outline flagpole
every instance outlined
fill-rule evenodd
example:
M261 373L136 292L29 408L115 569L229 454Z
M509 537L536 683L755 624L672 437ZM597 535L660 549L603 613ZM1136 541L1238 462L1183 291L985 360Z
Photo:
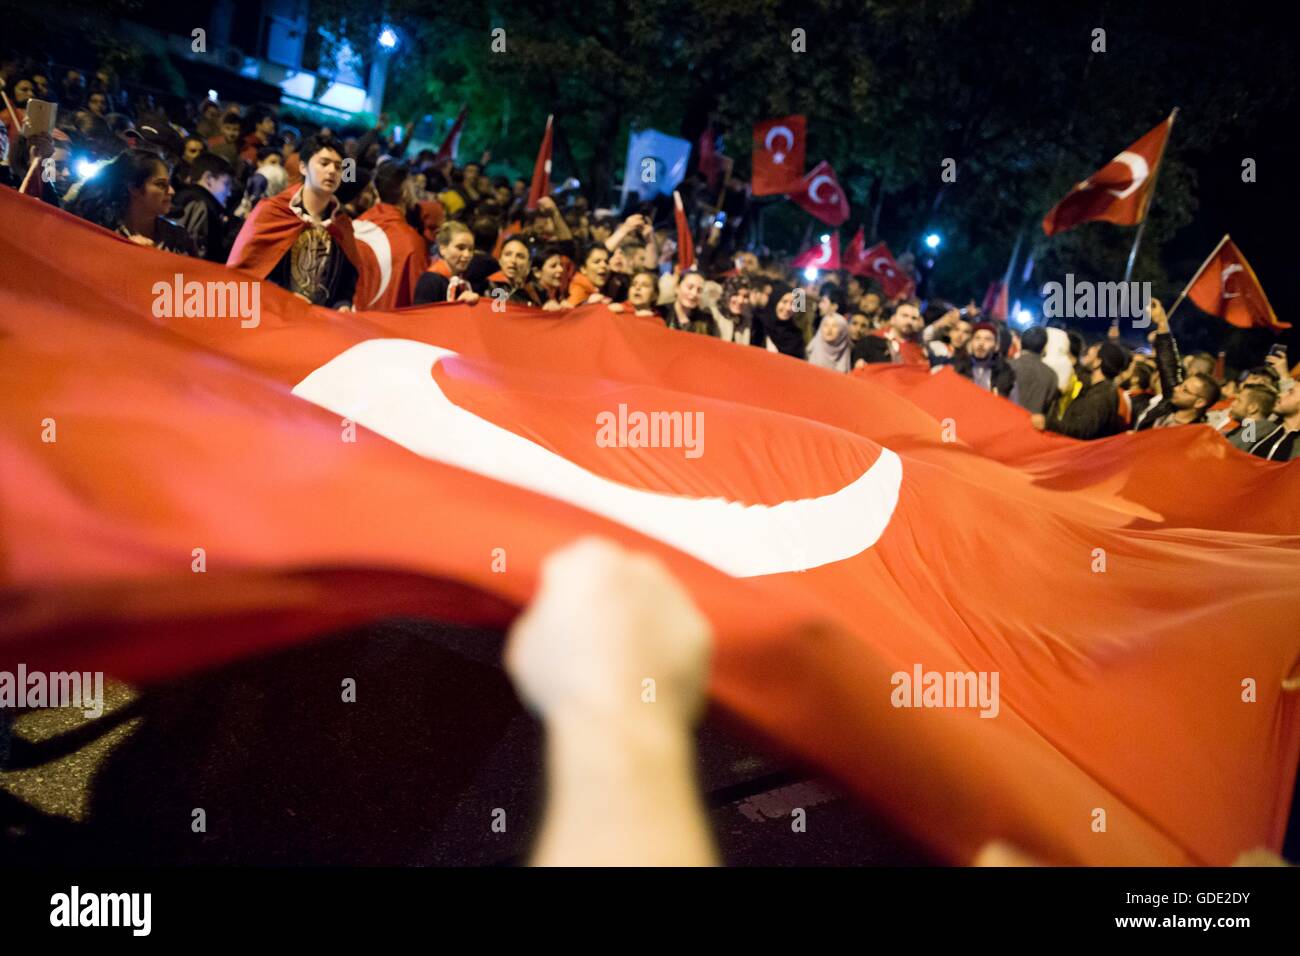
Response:
M1229 234L1225 234L1204 261L1180 293L1173 305L1167 312L1167 316L1172 317L1173 313L1187 295L1190 289L1199 278L1205 269L1218 253L1223 246L1229 239Z
M1123 281L1127 284L1131 279L1136 257L1154 196L1159 173L1161 169L1164 153L1172 133L1172 127L1179 109L1175 106L1168 119L1169 127L1162 143L1160 152L1157 158L1150 185L1145 198L1143 212L1128 259Z

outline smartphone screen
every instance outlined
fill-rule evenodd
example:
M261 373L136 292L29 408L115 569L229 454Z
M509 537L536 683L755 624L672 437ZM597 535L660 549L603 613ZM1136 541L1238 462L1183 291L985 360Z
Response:
M53 130L57 113L57 104L32 98L27 102L26 111L30 135L48 134Z

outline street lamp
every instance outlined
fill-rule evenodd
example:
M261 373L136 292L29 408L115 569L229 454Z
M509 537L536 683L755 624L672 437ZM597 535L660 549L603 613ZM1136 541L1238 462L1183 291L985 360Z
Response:
M929 250L936 250L941 244L942 240L939 234L935 233L929 233L924 238L924 243Z

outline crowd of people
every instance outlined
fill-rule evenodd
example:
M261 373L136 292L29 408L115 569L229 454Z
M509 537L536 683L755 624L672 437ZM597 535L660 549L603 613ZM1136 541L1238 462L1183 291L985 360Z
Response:
M277 284L315 304L349 311L485 299L557 312L596 302L628 317L784 354L843 374L876 362L952 370L1029 411L1034 427L1088 440L1134 430L1198 424L1217 429L1240 450L1277 462L1300 457L1300 399L1285 352L1276 347L1255 366L1234 374L1209 353L1180 356L1161 304L1153 301L1148 348L1126 349L1117 330L1091 343L1074 331L1040 326L1017 332L1002 318L934 299L888 298L869 279L829 272L814 284L780 260L720 247L716 225L707 230L694 268L679 269L671 206L634 200L621 210L593 209L577 191L530 197L530 182L485 173L490 154L463 164L427 148L408 158L409 134L389 138L387 116L366 131L284 125L273 107L198 100L170 116L147 93L129 97L109 70L64 72L9 54L0 63L6 96L0 181L145 245L229 265ZM30 130L25 109L32 99L58 103L58 122L49 132Z

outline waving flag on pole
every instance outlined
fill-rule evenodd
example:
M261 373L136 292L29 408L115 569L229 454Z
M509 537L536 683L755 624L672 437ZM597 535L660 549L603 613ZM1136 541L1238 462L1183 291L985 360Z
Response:
M1185 289L1180 299L1185 296L1202 310L1238 328L1264 328L1278 331L1291 328L1291 324L1282 322L1275 313L1254 271L1230 237L1226 233Z
M435 157L435 162L440 162L446 160L456 161L459 143L468 111L468 105L462 107L454 123L440 147Z
M912 295L915 290L915 283L897 263L885 243L880 242L865 251L861 256L859 261L865 263L863 270L855 273L873 279L880 287L887 298L904 297Z
M548 115L544 134L536 160L527 201L526 208L530 210L536 209L539 201L542 197L550 195L550 176L552 165L553 133L553 115Z
M255 281L226 267L138 246L40 202L0 190L0 376L0 669L101 670L128 680L160 680L386 616L422 616L504 629L534 592L544 556L588 533L659 557L712 623L710 698L773 745L821 768L948 862L967 862L988 840L1002 839L1052 863L1127 865L1227 864L1246 848L1281 848L1300 749L1300 635L1290 614L1300 576L1300 469L1238 455L1210 428L1169 428L1085 443L1032 430L1025 412L952 373L884 366L866 377L839 375L778 355L622 318L595 304L553 318L528 307L455 304L339 316L263 283L257 315L177 313L167 298L173 285ZM494 548L509 552L510 574L493 574ZM1094 832L1095 808L1105 808L1106 834Z
M865 246L865 236L863 227L859 227L844 254L843 268L852 275L863 276L871 275L870 263Z
M652 199L660 195L670 195L685 177L691 151L691 142L652 129L630 132L624 175L621 205L625 208L630 192L637 192L642 200Z
M839 226L848 218L850 211L848 200L829 164L823 161L799 181L789 196L793 201L812 215L831 226Z
M772 119L755 125L753 135L752 167L753 175L751 187L754 195L784 194L798 188L798 183L804 172L806 145L806 118L801 114Z
M1087 221L1106 221L1122 225L1136 225L1144 220L1152 195L1152 187L1177 111L1173 110L1168 118L1149 131L1090 177L1075 185L1069 194L1047 213L1042 224L1044 234L1051 236Z
M1009 293L1009 288L1006 282L1001 280L996 280L988 286L981 308L982 317L986 317L999 321L1007 321L1009 313L1008 301Z
M796 256L791 265L798 269L812 268L822 271L833 271L841 268L841 258L838 232L832 232L822 241Z
M679 271L684 273L692 269L695 263L695 257L691 232L680 194L675 190L673 194L674 204L674 213L677 237L677 248Z

